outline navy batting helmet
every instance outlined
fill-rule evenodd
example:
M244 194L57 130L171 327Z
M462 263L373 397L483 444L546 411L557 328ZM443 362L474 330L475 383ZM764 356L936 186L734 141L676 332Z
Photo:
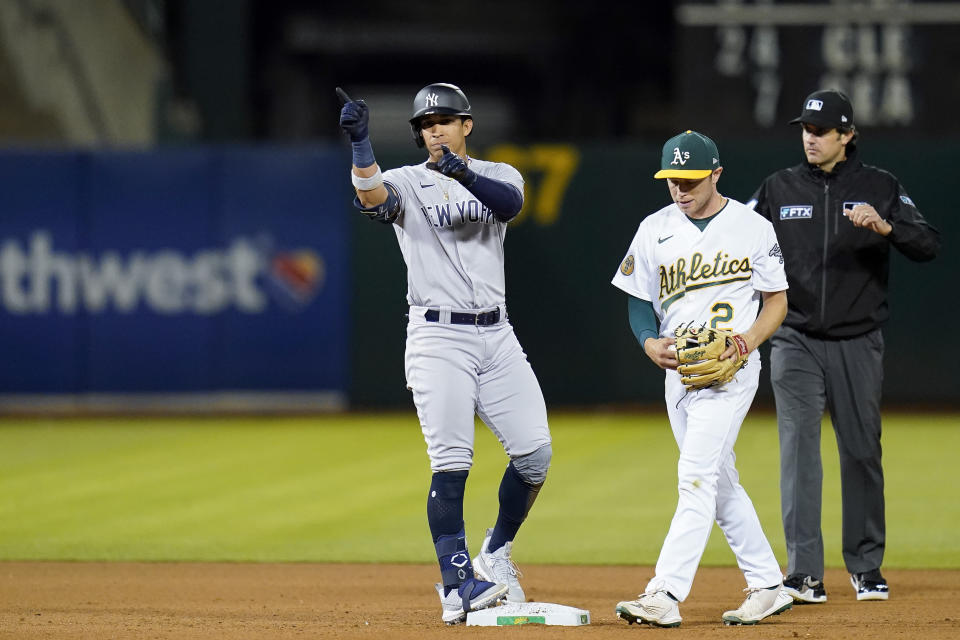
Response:
M418 147L424 147L424 143L421 135L420 118L426 115L435 114L445 114L472 117L470 104L461 89L454 85L446 83L434 83L422 88L414 98L413 107L413 115L410 121L411 128L414 139Z

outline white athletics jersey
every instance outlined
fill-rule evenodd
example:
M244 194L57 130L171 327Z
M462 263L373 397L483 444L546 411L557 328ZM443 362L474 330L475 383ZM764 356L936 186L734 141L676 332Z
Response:
M419 165L405 166L384 172L383 179L395 187L400 195L402 212L393 225L407 267L408 277L407 301L410 305L436 308L443 307L464 311L490 309L505 304L504 243L507 223L501 221L471 193L458 182L426 167L425 162ZM521 174L508 164L485 161L470 158L469 169L483 176L512 184L523 195L523 180Z
M676 326L692 322L696 325L728 329L738 333L748 331L759 313L761 292L776 292L788 289L781 252L772 223L741 203L728 198L725 207L701 230L673 203L645 218L639 226L626 255L612 281L614 285L631 295L651 302L660 323L660 337L672 337Z

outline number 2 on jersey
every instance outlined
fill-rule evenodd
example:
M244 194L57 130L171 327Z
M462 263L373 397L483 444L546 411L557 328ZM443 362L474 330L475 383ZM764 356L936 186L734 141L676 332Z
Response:
M722 323L727 323L731 321L733 317L733 308L729 303L723 302L716 302L711 308L711 310L714 314L710 321L710 328L726 328L728 327L717 327Z

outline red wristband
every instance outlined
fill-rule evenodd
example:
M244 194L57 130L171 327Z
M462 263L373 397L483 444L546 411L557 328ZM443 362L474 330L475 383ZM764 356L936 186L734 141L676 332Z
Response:
M749 350L746 342L742 335L738 334L734 334L732 338L736 345L740 356L742 357L748 354Z

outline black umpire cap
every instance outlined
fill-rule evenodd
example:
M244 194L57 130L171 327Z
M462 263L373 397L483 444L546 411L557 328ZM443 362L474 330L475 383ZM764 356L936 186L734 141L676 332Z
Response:
M807 123L826 129L851 129L854 125L853 108L847 96L836 90L820 90L811 94L805 99L803 110L800 116L790 121L790 124Z

